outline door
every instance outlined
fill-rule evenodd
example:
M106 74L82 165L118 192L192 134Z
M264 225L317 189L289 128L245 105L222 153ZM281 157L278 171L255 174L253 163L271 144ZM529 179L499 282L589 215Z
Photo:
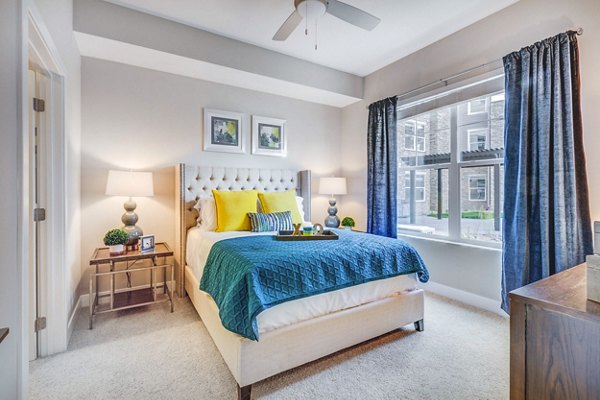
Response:
M46 76L34 67L28 71L29 94L29 139L30 151L29 202L30 206L29 237L29 297L30 301L29 314L30 327L29 338L29 347L30 361L36 359L41 352L42 344L40 330L45 328L45 319L42 314L41 293L41 282L40 277L44 266L42 262L44 249L45 237L44 222L46 218L45 213L44 182L41 178L43 165L45 165L45 121L44 114L46 106L45 101L45 93L48 82Z

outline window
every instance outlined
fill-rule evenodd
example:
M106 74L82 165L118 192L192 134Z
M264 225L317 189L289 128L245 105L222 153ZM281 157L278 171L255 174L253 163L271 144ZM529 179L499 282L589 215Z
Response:
M417 124L417 133L416 138L417 144L417 148L416 150L420 152L424 152L425 150L425 128L426 124L424 122L418 121Z
M402 175L402 195L399 195L398 210L398 230L426 234L434 234L440 236L448 236L448 169L427 169L425 170L413 170L409 171L399 170ZM414 202L412 204L410 181L411 173L415 175Z
M398 204L398 231L410 234L438 236L461 242L487 243L498 248L502 239L501 226L503 199L503 171L504 107L503 78L495 86L484 84L479 94L472 86L463 92L475 97L463 97L455 91L447 100L440 96L425 97L423 101L398 106L399 149L398 154L399 199ZM491 87L498 87L497 91L485 93ZM423 145L419 148L418 137L423 139ZM462 100L452 104L452 99ZM415 180L411 187L411 179Z
M409 150L423 152L425 151L425 130L426 124L421 121L412 120L404 121L404 149Z
M486 201L487 197L487 175L470 175L468 179L469 179L469 201Z
M422 172L417 172L415 175L415 185L414 189L415 195L415 201L420 202L425 202L425 183L426 173ZM406 172L405 177L404 189L405 191L405 199L410 199L411 189L411 176L410 172Z
M467 110L468 108L467 114L470 115L485 113L487 108L487 96L486 98L482 98L469 101L467 104Z
M487 129L468 129L468 150L470 151L485 150L487 146Z

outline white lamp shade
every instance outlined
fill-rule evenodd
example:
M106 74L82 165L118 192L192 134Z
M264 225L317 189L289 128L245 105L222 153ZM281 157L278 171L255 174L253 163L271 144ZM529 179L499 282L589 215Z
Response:
M319 184L319 194L334 195L343 195L347 194L346 178L342 177L321 177Z
M153 176L151 172L118 171L114 170L109 170L105 194L113 196L140 197L149 197L154 195L153 188Z

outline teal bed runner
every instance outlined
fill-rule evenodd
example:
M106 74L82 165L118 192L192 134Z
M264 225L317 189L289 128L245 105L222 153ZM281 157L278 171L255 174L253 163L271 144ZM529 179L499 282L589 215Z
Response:
M428 282L429 275L426 267L416 250L410 245L402 240L343 230L335 230L340 240L314 241L277 241L274 236L255 236L227 239L215 243L210 251L200 284L200 289L210 294L218 306L221 320L225 328L252 340L258 340L257 316L260 312L281 303L372 281L407 274L416 273L420 282Z

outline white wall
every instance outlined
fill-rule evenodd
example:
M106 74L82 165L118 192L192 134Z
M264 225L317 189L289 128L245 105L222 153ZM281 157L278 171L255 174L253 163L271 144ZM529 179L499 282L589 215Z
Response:
M81 119L81 58L73 34L73 0L35 0L35 4L52 39L66 70L65 84L66 92L65 100L66 104L65 113L65 138L66 142L65 163L67 173L65 177L66 197L66 211L67 251L65 259L68 281L65 286L69 288L66 307L70 314L78 298L76 294L78 285L81 278L81 259L79 243L80 239L80 177Z
M0 128L0 168L2 175L0 182L0 249L2 256L2 267L0 267L0 328L8 327L11 333L0 345L0 400L18 399L19 381L22 369L19 362L21 341L21 304L20 277L22 272L19 266L18 241L21 230L18 225L19 173L18 156L19 150L18 139L21 132L20 107L20 82L21 54L22 48L19 22L21 18L20 0L0 1L0 51L3 55L0 59Z
M583 104L584 138L587 155L587 168L590 187L592 219L600 219L600 159L594 155L600 148L600 118L596 112L600 107L600 53L597 48L600 41L600 26L597 19L600 14L600 2L596 0L521 0L515 4L456 33L384 68L366 77L365 86L365 100L343 109L342 125L344 137L342 148L342 164L343 174L349 177L349 195L344 197L343 213L354 214L361 227L366 225L367 156L366 151L367 105L377 100L399 94L478 65L496 60L509 53L540 40L570 29L584 27L585 33L579 39L580 46ZM439 257L448 251L448 245L430 243L415 238L412 243L421 248L431 270L432 281L467 291L475 291L483 296L498 300L500 296L500 276L501 260L496 251L491 251L486 255L482 249L474 259L473 250L468 248L453 253L454 257Z
M101 246L104 233L110 228L120 225L123 199L104 196L107 173L109 169L135 169L155 171L155 197L137 199L139 222L145 233L154 233L158 240L174 244L175 199L174 192L174 165L181 162L199 165L215 166L312 169L315 193L317 177L338 172L340 163L339 149L341 114L340 109L136 67L84 57L82 65L83 121L82 152L82 226L81 247L82 257L87 261L96 246ZM202 151L203 107L242 112L246 114L244 132L248 152L243 155ZM252 114L287 119L288 157L282 158L250 155L250 118ZM312 205L313 221L322 221L326 214L327 198L314 193Z

